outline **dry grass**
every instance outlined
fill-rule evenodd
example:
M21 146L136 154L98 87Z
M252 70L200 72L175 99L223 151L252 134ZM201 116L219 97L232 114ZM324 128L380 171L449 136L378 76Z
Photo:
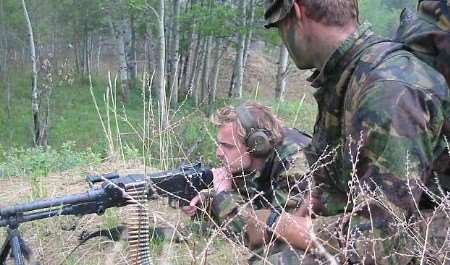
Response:
M88 231L90 232L116 224L121 224L126 218L126 207L107 212L104 216L90 215L80 217L70 216L57 217L21 224L20 229L23 238L32 249L36 260L43 264L126 264L127 248L126 239L116 243L104 237L99 237L89 240L74 251L79 242L79 238L82 233ZM245 259L245 253L238 249L230 252L229 243L220 237L211 244L208 239L203 238L197 233L188 233L191 222L180 210L169 207L166 199L162 198L154 201L149 201L146 207L155 226L170 227L183 231L183 240L180 244L169 238L165 241L153 240L149 244L153 264L221 264L230 263L241 264ZM53 174L44 179L49 197L55 197L78 193L87 191L87 186L84 180L84 170L76 170L59 174ZM8 206L23 202L30 201L31 193L31 183L24 177L10 179L1 179L0 207ZM104 172L117 171L121 174L143 173L144 169L142 165L123 163L104 163L95 172ZM0 241L5 239L5 229L1 229L0 234ZM154 171L147 169L147 173Z

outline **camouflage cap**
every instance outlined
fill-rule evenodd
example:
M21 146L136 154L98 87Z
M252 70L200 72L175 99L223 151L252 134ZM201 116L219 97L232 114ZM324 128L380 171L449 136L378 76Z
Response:
M285 18L287 14L289 14L295 0L265 0L265 11L264 15L265 21L265 27L268 28L275 26L275 24Z

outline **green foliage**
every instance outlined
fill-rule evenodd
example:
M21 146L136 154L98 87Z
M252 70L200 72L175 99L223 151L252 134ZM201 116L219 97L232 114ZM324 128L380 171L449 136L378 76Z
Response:
M255 32L255 36L256 34L257 38L274 47L277 47L281 42L281 40L279 36L278 29L275 28L267 29L263 26L265 22L264 23L263 17L264 19L264 10L263 6L259 5L258 5L255 10L255 17L257 21L254 26Z
M228 3L219 4L213 2L208 5L204 5L201 3L194 4L191 9L179 16L178 21L182 27L181 30L186 31L190 29L191 25L195 24L197 26L196 31L204 36L212 36L222 38L228 37L236 33L236 31L245 30L243 27L236 25L235 21L238 19L239 11L236 7Z
M107 209L103 215L101 215L102 222L105 229L112 229L120 225L121 223L121 219L119 215L119 210L115 208L109 208L111 209Z
M275 114L283 121L286 126L296 128L308 133L312 134L313 127L315 123L315 119L317 111L317 109L315 105L306 102L302 100L297 101L275 102L267 102L264 104L271 106Z
M394 9L402 9L406 7L408 7L412 8L416 5L418 1L416 0L388 0L383 3L388 7Z
M393 0L389 1L379 0L361 0L359 2L360 16L361 20L365 20L369 22L373 25L373 29L378 33L382 35L390 37L395 31L398 25L399 18L401 10L405 7L413 8L415 3L418 1L412 0Z
M7 27L13 31L16 32L21 33L20 37L25 39L27 37L26 32L26 28L24 15L22 7L20 1L12 0L3 0L3 6L4 10L3 14L6 16L3 19L2 23L6 23Z
M12 148L7 151L3 151L0 157L0 176L30 176L30 180L36 187L37 194L41 194L39 185L42 181L42 177L46 177L49 172L60 171L70 169L77 166L100 163L100 156L87 149L86 151L78 152L73 151L74 143L64 143L59 152L58 150L48 147L46 151L41 148Z
M212 164L216 162L215 153L215 147L216 129L206 117L200 119L194 115L190 115L187 120L194 120L194 122L186 122L180 130L178 136L183 143L183 149L192 151L192 153L186 155L197 158L203 161L207 164Z

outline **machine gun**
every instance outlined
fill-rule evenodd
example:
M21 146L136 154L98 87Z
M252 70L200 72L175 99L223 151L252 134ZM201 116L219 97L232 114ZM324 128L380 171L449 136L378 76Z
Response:
M8 234L0 252L0 265L4 265L10 252L14 259L15 265L24 265L23 247L24 243L20 236L18 228L21 223L63 215L75 215L80 216L94 213L100 215L104 213L107 208L130 206L132 211L131 222L132 229L129 229L130 249L129 264L149 264L148 239L148 213L143 204L148 200L154 198L158 195L168 197L171 207L177 202L180 206L188 204L190 200L196 196L200 190L207 188L211 185L213 178L211 170L204 168L199 164L182 166L178 169L150 174L134 174L123 176L116 174L109 174L101 176L87 176L86 180L89 186L89 190L83 193L76 194L55 198L39 200L0 209L0 227L7 227Z

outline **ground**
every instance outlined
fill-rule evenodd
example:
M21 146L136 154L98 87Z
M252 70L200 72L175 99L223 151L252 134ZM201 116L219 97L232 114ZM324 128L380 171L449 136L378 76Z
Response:
M93 214L79 217L73 216L65 216L45 219L22 224L20 228L21 233L28 246L33 250L36 260L43 264L64 264L68 265L81 264L126 264L127 243L126 239L116 242L110 240L104 237L98 237L88 241L75 250L81 234L108 227L113 227L122 223L126 220L127 208L119 208L100 216ZM245 249L230 242L220 232L203 238L195 232L186 234L181 243L175 243L171 238L164 241L156 240L151 240L149 244L151 252L153 264L217 264L232 263L239 264L244 263L248 255ZM50 175L42 180L48 197L51 198L84 192L89 189L83 178L87 172L78 169L62 173ZM169 208L166 199L162 198L148 203L147 208L150 214L150 223L165 227L176 227L183 231L187 231L185 227L190 226L191 222L180 210ZM20 202L29 202L33 187L25 176L0 180L0 185L3 191L0 195L0 207L10 206ZM115 164L107 163L97 168L95 172L109 172L113 169L117 169L120 174L131 174L145 171L143 166L136 163L123 163ZM3 242L6 233L3 228L0 234L0 238Z

